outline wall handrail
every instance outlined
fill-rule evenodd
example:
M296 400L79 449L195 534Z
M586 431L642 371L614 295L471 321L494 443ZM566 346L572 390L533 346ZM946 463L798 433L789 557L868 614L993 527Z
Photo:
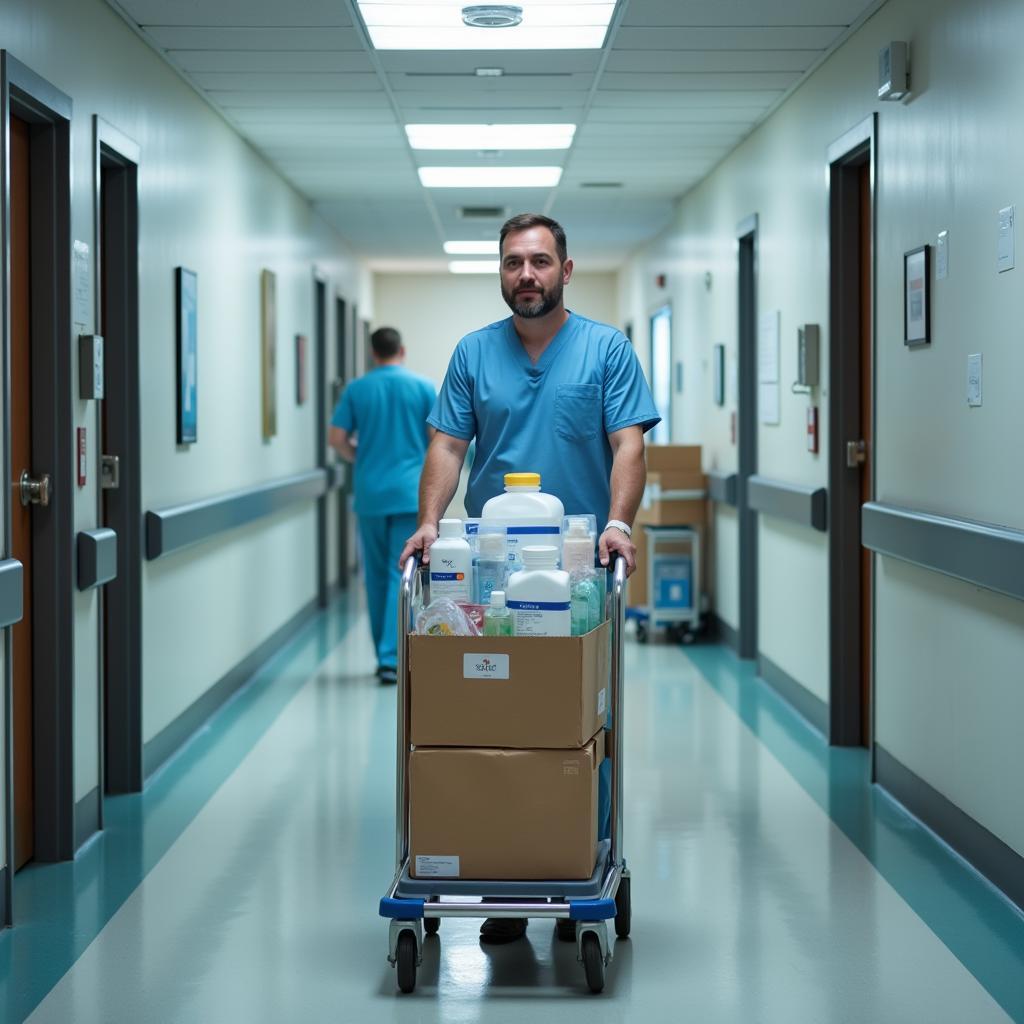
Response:
M747 481L747 498L749 506L761 513L789 520L825 533L828 527L827 506L827 492L825 488L780 481L753 474Z
M319 498L340 485L343 475L335 465L331 464L206 499L145 512L146 558L151 561L209 539L219 534L273 514L299 501Z
M738 492L737 488L738 476L735 472L726 473L715 470L707 472L708 482L708 490L709 496L713 501L735 507L738 501Z
M1024 600L1024 530L878 502L870 502L862 506L861 525L863 545L874 552L901 560L1019 600Z

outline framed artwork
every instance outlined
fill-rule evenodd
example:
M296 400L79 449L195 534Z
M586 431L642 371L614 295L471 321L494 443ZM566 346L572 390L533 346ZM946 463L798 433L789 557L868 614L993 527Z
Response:
M713 349L713 390L715 404L722 407L725 403L725 344L714 344Z
M191 444L197 442L197 273L178 266L175 270L176 298L177 391L177 444Z
M265 269L261 271L261 370L262 392L262 437L268 440L277 434L276 403L276 277L272 271Z
M307 336L300 334L295 334L296 394L296 401L298 405L305 405L307 398L307 375L308 343Z
M930 270L929 245L924 245L904 254L904 341L906 345L920 345L930 343L930 309L929 278Z

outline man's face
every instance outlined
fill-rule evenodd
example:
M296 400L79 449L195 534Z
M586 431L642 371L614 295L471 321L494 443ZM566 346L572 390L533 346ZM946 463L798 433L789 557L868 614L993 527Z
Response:
M553 235L547 227L536 227L507 234L502 250L500 272L502 297L517 316L524 318L534 318L543 316L562 304L563 289L571 277L572 261L567 259L563 264L559 260Z

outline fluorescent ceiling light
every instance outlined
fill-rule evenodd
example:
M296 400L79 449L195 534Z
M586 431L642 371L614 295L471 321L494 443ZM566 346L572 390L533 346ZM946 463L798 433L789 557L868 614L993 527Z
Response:
M415 150L561 150L570 148L576 128L575 124L407 124L405 128L410 145Z
M377 50L448 50L601 49L616 3L599 0L515 0L523 10L522 24L506 28L477 28L466 26L462 21L462 10L468 0L358 0L358 6L374 46Z
M499 271L499 260L463 260L449 262L448 267L450 272L454 274L492 274L497 275Z
M446 254L462 256L471 255L498 255L499 249L498 239L493 240L471 241L447 241L442 244Z
M443 167L420 167L418 171L422 186L430 188L520 188L524 187L543 188L553 187L558 185L563 168L550 166L524 167Z

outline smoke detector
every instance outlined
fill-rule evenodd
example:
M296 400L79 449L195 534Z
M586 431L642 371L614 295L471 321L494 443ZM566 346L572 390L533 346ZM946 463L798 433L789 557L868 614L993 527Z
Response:
M509 4L478 4L462 7L462 19L465 25L470 27L491 28L505 28L517 26L522 22L523 10L521 6Z

